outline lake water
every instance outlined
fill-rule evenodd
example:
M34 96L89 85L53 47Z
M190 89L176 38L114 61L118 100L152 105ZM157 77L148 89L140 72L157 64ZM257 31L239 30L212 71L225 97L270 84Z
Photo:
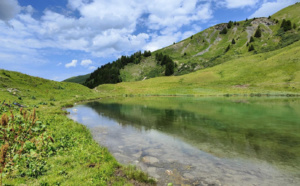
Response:
M157 179L159 185L166 185L167 183L197 185L300 185L300 99L294 98L210 98L178 97L137 97L133 98L104 99L97 102L90 102L67 109L70 118L88 127L91 131L95 140L100 144L107 147L117 160L124 164L133 164Z

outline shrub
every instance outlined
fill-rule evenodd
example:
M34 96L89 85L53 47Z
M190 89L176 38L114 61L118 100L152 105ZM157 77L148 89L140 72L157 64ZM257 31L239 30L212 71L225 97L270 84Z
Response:
M249 52L254 50L254 46L251 44L248 50Z

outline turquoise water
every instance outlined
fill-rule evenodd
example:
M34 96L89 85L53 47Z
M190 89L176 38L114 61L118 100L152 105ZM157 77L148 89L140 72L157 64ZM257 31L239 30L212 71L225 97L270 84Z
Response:
M136 165L157 179L159 184L172 182L176 184L196 184L203 185L207 184L236 185L279 185L283 184L300 185L300 99L290 98L210 98L176 97L149 97L139 98L109 99L78 105L73 108L67 109L70 113L69 117L85 125L90 128L95 140L102 145L107 146L114 156L122 163Z

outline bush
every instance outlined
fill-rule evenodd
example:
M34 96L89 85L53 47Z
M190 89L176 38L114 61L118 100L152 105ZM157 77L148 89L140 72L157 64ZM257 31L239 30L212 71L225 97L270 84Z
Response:
M250 39L250 43L254 42L254 39L251 35Z
M249 52L254 50L254 46L251 44L248 50Z

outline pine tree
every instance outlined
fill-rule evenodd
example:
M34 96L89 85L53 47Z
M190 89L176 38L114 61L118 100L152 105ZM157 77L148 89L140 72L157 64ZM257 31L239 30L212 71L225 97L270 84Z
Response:
M232 21L229 21L227 25L227 28L230 29L232 27L233 23Z
M284 31L287 31L292 29L292 24L290 20L287 20L285 26L284 27Z
M255 33L254 37L259 38L261 37L261 31L260 27L258 27Z
M169 58L170 60L169 59L166 65L165 75L168 76L172 75L174 73L174 69L175 65L173 61Z
M234 38L233 40L232 38L232 42L230 43L235 44L236 43Z
M253 36L252 35L250 38L250 43L255 41L254 40Z

